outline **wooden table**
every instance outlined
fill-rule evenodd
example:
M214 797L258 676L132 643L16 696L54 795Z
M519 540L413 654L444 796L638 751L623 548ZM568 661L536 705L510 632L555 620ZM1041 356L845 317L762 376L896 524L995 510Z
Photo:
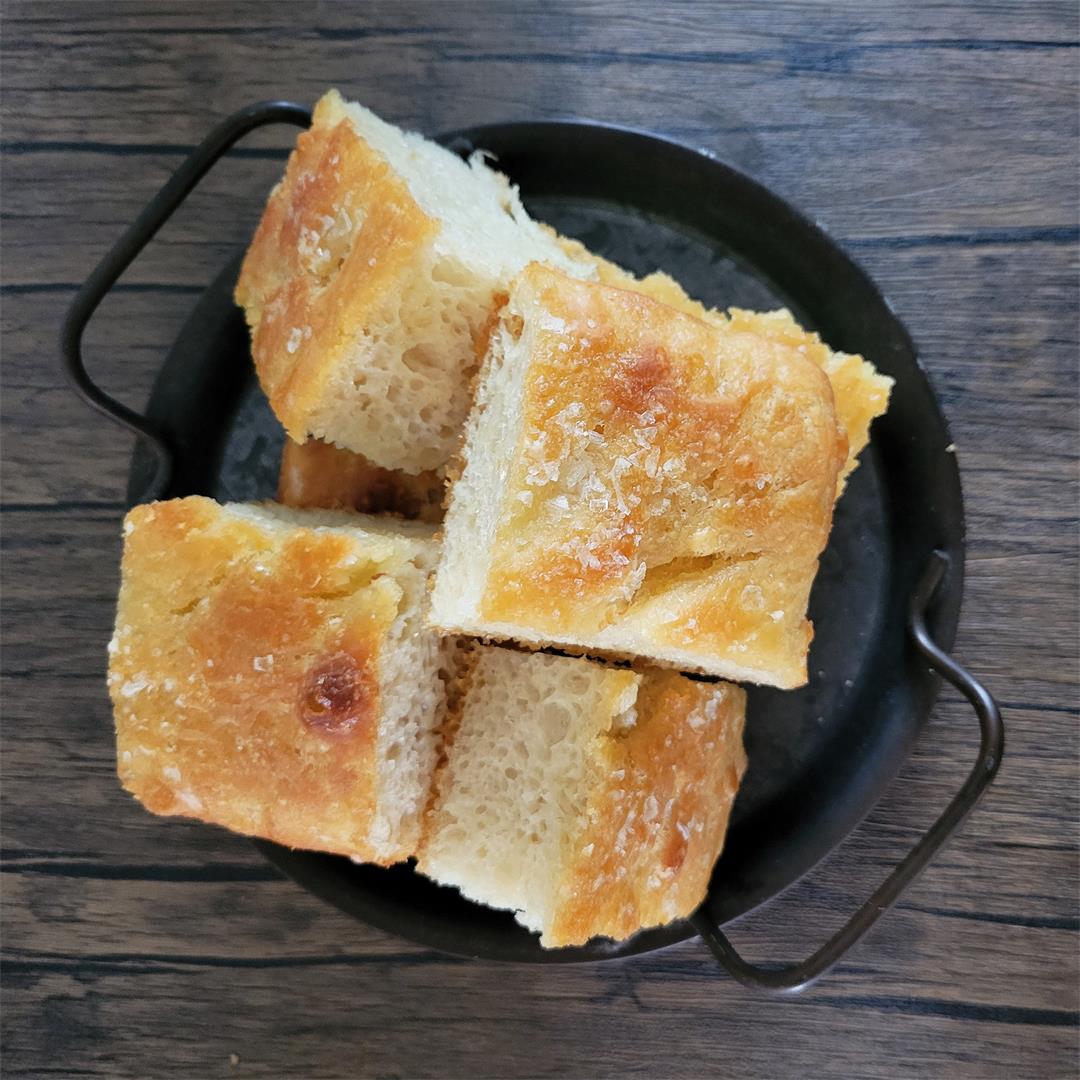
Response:
M6 3L3 10L3 600L4 1063L9 1075L387 1077L438 1076L1074 1076L1078 1067L1077 858L1077 51L1075 3L567 5L552 3L386 5ZM958 837L851 959L805 997L778 1001L751 994L724 978L699 942L612 965L549 969L466 962L425 951L349 920L280 878L244 840L207 827L152 819L117 787L103 673L114 599L129 439L77 402L61 377L55 341L62 312L95 260L213 122L246 102L274 96L311 102L330 83L395 121L426 132L507 118L580 116L650 128L717 152L820 219L877 278L912 331L953 425L968 503L969 574L958 652L1003 702L1009 745L999 781ZM290 134L257 134L210 178L123 280L93 324L86 349L105 387L137 405L194 297L248 235ZM956 788L975 751L969 708L947 693L901 777L857 834L807 880L733 931L752 957L797 958L825 937L898 859Z

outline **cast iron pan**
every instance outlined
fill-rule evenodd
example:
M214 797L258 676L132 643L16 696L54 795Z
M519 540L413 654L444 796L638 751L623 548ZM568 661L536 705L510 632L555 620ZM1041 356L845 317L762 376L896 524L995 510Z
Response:
M784 305L837 349L861 353L897 381L888 414L874 423L873 440L841 501L809 607L817 632L810 654L811 682L798 692L750 689L747 727L749 768L706 902L692 918L615 943L597 939L581 947L547 951L509 915L482 908L400 866L387 870L256 841L267 858L310 891L369 924L448 953L503 960L560 963L613 958L653 950L699 933L728 972L748 985L791 991L806 986L838 960L925 865L974 804L999 767L1004 734L998 708L983 687L944 653L953 644L962 593L964 527L959 475L946 425L907 333L873 283L823 231L768 190L709 155L645 133L582 122L508 123L453 132L439 140L460 153L485 148L518 186L531 213L637 273L663 267L706 304L766 309ZM239 253L203 294L161 369L144 416L106 396L88 377L80 357L80 336L94 309L122 272L218 158L247 131L272 122L307 126L309 111L286 102L251 106L223 122L193 153L85 282L68 315L62 334L62 354L75 387L86 401L139 435L127 489L130 503L200 493L224 500L268 499L274 494L283 435L254 379L245 322L230 298L240 262ZM978 762L943 815L842 930L802 964L757 967L737 955L719 927L779 893L809 870L858 824L899 769L929 713L940 682L935 671L959 688L976 708L982 735Z

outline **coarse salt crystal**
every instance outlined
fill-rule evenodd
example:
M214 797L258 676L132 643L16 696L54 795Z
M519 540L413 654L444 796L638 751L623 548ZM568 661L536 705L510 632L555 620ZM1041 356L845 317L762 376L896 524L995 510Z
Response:
M181 791L176 793L176 797L190 809L197 813L203 811L203 803L193 792L187 791Z
M755 584L748 584L742 591L740 598L740 603L743 608L747 610L761 610L764 606L764 596L760 587Z
M128 681L120 688L120 693L122 697L129 698L145 690L151 685L147 679L139 677Z

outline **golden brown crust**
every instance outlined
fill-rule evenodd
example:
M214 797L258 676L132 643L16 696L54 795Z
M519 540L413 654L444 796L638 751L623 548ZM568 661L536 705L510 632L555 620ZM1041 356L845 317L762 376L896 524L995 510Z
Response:
M730 312L730 323L734 328L747 330L794 348L825 371L832 385L839 422L847 434L848 455L839 479L839 493L843 490L846 479L857 466L857 458L869 441L869 432L872 421L886 411L893 380L877 372L874 367L860 356L835 352L822 342L818 334L804 330L787 310L759 313L733 308Z
M731 808L746 766L742 737L746 694L737 686L693 681L672 672L650 670L642 676L636 703L636 723L626 731L609 730L597 737L590 773L595 786L588 800L585 828L573 839L573 849L559 884L553 924L543 937L546 946L574 945L601 934L621 941L643 927L659 925L694 912L704 898L714 865L722 849Z
M767 675L781 686L805 680L805 654L810 635L804 603L830 529L837 474L846 457L846 440L837 425L830 386L821 370L783 342L694 319L638 293L580 282L534 263L517 280L503 319L525 317L530 354L523 401L524 423L507 477L480 613L484 622L520 625L546 640L621 649L621 642L602 638L607 627L629 628L658 642L685 642L710 671L709 656Z
M117 731L118 772L123 785L154 813L190 816L296 847L354 855L387 863L411 853L376 851L368 841L376 799L375 752L380 703L376 666L386 630L395 618L402 592L391 571L404 557L388 539L365 543L336 531L292 528L282 537L205 499L195 497L137 507L128 514L115 638L110 647L109 683Z
M258 376L275 413L295 442L308 437L308 420L331 374L352 351L376 308L401 291L409 269L438 230L438 224L422 211L405 183L351 125L339 95L332 90L316 104L312 127L300 135L281 182L274 188L242 267L236 293L252 331L252 349Z
M277 500L284 505L298 508L346 509L375 514L390 513L432 524L441 522L443 515L444 482L437 472L427 471L416 475L378 467L363 456L314 438L302 444L286 438L283 450Z
M877 372L871 364L858 355L833 352L817 334L804 330L787 310L759 313L733 308L728 314L706 307L688 296L679 284L666 274L655 272L640 279L613 263L593 254L579 242L553 233L563 250L571 257L594 264L602 283L642 293L685 313L722 327L730 325L737 329L756 333L794 348L825 371L832 385L838 420L848 439L848 457L839 479L838 494L842 492L846 479L858 464L858 457L869 441L869 431L872 421L886 411L893 380Z

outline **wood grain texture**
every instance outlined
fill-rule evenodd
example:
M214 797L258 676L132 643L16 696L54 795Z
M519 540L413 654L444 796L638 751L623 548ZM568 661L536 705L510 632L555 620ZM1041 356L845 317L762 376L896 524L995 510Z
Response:
M1077 368L1077 35L1075 3L628 4L624 3L175 4L5 3L2 10L2 234L3 682L3 1054L7 1075L345 1077L609 1076L1074 1077L1078 1059L1078 871ZM969 534L968 580L958 651L1004 704L1009 746L999 780L960 834L851 958L810 994L789 1001L755 997L723 978L696 942L615 964L549 969L464 962L425 951L348 920L281 878L242 840L214 829L150 819L117 787L103 669L117 579L118 531L130 441L80 406L61 379L54 343L65 306L94 262L214 121L240 105L268 96L312 101L331 83L395 121L427 131L498 120L573 115L645 127L709 149L759 178L824 223L874 275L913 334L952 424L964 482ZM215 171L126 276L92 324L85 351L103 386L137 405L145 400L155 368L202 287L246 238L281 161L285 133L257 133ZM947 693L905 769L862 828L807 880L732 931L751 957L795 959L834 930L948 800L975 753L974 727L966 706Z

